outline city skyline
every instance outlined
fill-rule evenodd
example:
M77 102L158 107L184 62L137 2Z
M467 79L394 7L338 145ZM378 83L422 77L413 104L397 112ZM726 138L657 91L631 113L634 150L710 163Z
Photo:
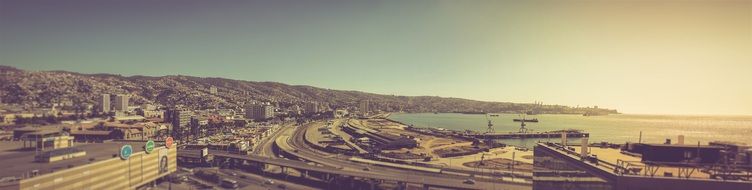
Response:
M533 3L506 1L481 1L473 3L431 2L334 2L310 4L301 2L223 2L186 1L181 4L130 1L126 3L87 1L71 1L63 3L36 1L1 1L0 6L0 64L31 70L62 70L86 73L106 73L149 76L184 75L256 81L269 81L342 90L354 90L382 94L454 97L477 100L521 103L539 101L552 104L607 107L626 113L667 114L752 114L752 75L747 74L752 68L752 1L684 1L627 3L623 1L583 3L579 1L566 2L540 1Z

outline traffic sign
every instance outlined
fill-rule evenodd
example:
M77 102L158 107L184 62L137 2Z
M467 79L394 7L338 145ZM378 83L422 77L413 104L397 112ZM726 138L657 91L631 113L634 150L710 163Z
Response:
M120 158L123 160L127 160L131 155L133 150L131 145L123 145L120 150Z
M170 148L173 146L174 141L172 137L167 137L165 140L165 147L169 149Z
M146 143L144 148L146 153L148 154L152 152L154 150L155 144L153 140L148 140Z

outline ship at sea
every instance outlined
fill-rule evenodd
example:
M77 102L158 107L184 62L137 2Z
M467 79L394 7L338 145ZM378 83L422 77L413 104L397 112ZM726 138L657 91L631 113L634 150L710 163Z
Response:
M540 121L536 118L530 119L522 119L516 118L518 119L513 119L514 122L538 122Z

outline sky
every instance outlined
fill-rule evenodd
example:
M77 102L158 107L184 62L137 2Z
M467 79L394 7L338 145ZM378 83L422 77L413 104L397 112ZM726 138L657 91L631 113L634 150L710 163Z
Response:
M278 82L327 88L399 95L425 95L509 102L535 102L576 106L596 106L616 109L624 113L657 114L723 114L752 115L752 0L618 0L596 1L535 0L523 1L486 0L464 1L435 0L429 1L296 1L284 0L262 1L220 0L0 0L0 64L33 71L62 70L86 73L112 73L126 75L184 75Z

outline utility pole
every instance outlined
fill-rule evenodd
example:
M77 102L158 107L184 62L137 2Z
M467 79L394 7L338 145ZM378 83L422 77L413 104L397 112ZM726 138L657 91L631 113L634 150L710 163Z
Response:
M515 160L515 152L513 152L512 155L512 163L511 167L512 175L511 175L513 180L514 180L515 174L514 170Z

